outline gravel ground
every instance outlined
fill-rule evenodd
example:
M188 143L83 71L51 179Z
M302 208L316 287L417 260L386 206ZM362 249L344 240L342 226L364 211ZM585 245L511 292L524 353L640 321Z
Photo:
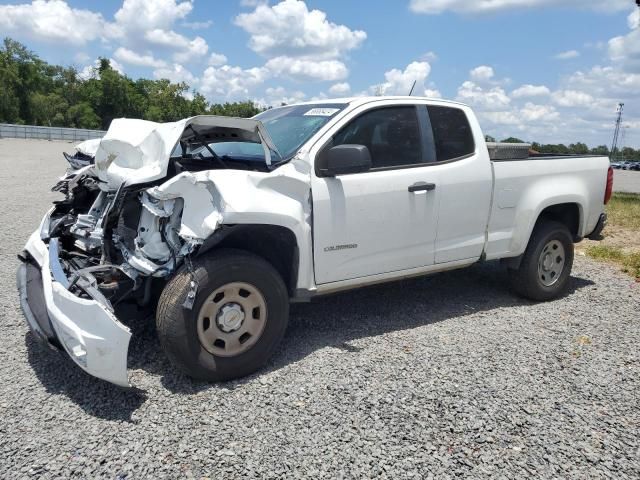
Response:
M614 170L614 191L619 192L640 193L640 171L636 171Z
M14 285L15 256L54 196L47 190L64 166L58 154L69 144L0 140L0 272L0 320L3 334L0 338L0 478L236 478L313 477L453 478L457 476L483 478L640 478L640 285L608 266L578 257L567 297L547 304L534 304L514 297L507 289L505 274L494 264L339 295L293 307L288 333L281 349L266 370L244 380L214 385L192 381L173 370L160 352L152 324L135 322L129 362L134 381L146 394L122 390L86 375L62 356L43 349L31 337L21 314Z

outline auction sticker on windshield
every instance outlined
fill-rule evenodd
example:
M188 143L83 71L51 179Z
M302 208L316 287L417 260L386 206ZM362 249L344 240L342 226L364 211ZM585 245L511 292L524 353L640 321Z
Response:
M333 115L341 109L333 108L314 108L304 113L304 116L326 116L328 117Z

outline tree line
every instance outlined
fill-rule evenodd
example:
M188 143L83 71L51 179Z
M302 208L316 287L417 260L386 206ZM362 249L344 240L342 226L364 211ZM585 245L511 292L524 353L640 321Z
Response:
M531 142L531 149L539 153L571 154L582 155L594 155L609 156L614 159L619 160L623 160L640 161L640 149L637 150L630 147L616 148L612 156L610 149L607 145L602 145L590 148L583 142L572 143L568 145L560 144L544 144L536 142ZM507 143L530 143L515 137L510 137L500 141ZM486 141L490 142L494 142L497 140L493 137L487 134Z
M5 38L0 48L0 123L6 123L96 129L107 129L113 119L123 117L144 119L159 122L174 121L191 116L204 114L243 117L251 117L263 110L251 101L217 104L208 102L205 97L183 82L173 83L166 79L154 80L141 78L134 80L112 68L108 59L101 58L89 78L83 78L74 66L64 67L47 63L22 44L10 38ZM605 144L590 149L585 143L559 144L541 144L533 141L532 148L541 153L555 153L611 155L609 149ZM640 150L625 147L613 154L615 159L640 160ZM502 140L506 142L525 143L521 139L512 137ZM487 135L487 141L496 141L493 137Z
M4 123L98 129L107 129L112 120L120 117L139 118L160 122L174 121L191 116L202 114L250 117L263 110L250 101L219 104L210 104L201 93L191 90L185 82L173 83L165 79L155 80L143 79L133 80L113 69L108 59L101 58L89 78L83 78L75 67L52 65L44 61L22 44L6 37L0 47L0 123Z

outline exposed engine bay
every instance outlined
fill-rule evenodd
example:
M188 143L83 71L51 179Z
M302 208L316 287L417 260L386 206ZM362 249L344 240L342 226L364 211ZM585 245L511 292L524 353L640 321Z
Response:
M207 117L195 117L172 124L158 124L136 120L115 120L102 142L91 141L88 148L77 148L79 155L65 155L71 167L67 173L52 189L66 195L63 200L57 201L51 214L47 232L42 232L47 238L56 239L57 252L65 277L69 278L69 290L81 297L93 298L112 308L125 300L135 300L141 307L149 304L154 278L158 284L183 264L219 225L221 206L212 205L218 196L211 185L195 180L193 173L224 169L247 170L267 173L275 168L280 157L260 123L254 120ZM210 147L218 142L236 145L248 144L249 155L244 152L219 155ZM183 222L186 196L190 202L189 222ZM187 184L184 192L174 187Z
M102 191L91 166L71 173L55 185L54 190L65 193L66 199L57 202L51 217L48 236L59 240L59 257L67 276L76 280L77 295L88 286L94 287L112 305L116 305L124 299L133 295L142 304L147 304L151 278L167 276L172 273L193 250L201 243L194 239L186 240L178 236L182 211L183 200L179 198L163 201L151 196L145 187L121 188L114 192Z

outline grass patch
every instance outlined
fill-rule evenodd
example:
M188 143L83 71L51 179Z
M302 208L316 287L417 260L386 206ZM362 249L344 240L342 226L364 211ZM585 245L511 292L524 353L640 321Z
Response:
M638 279L640 279L640 252L628 253L619 248L605 245L596 245L587 247L586 254L596 259L617 263L622 265L624 272L628 273Z
M617 226L634 230L640 230L640 194L628 193L614 193L611 200L607 206L608 222L613 226Z

